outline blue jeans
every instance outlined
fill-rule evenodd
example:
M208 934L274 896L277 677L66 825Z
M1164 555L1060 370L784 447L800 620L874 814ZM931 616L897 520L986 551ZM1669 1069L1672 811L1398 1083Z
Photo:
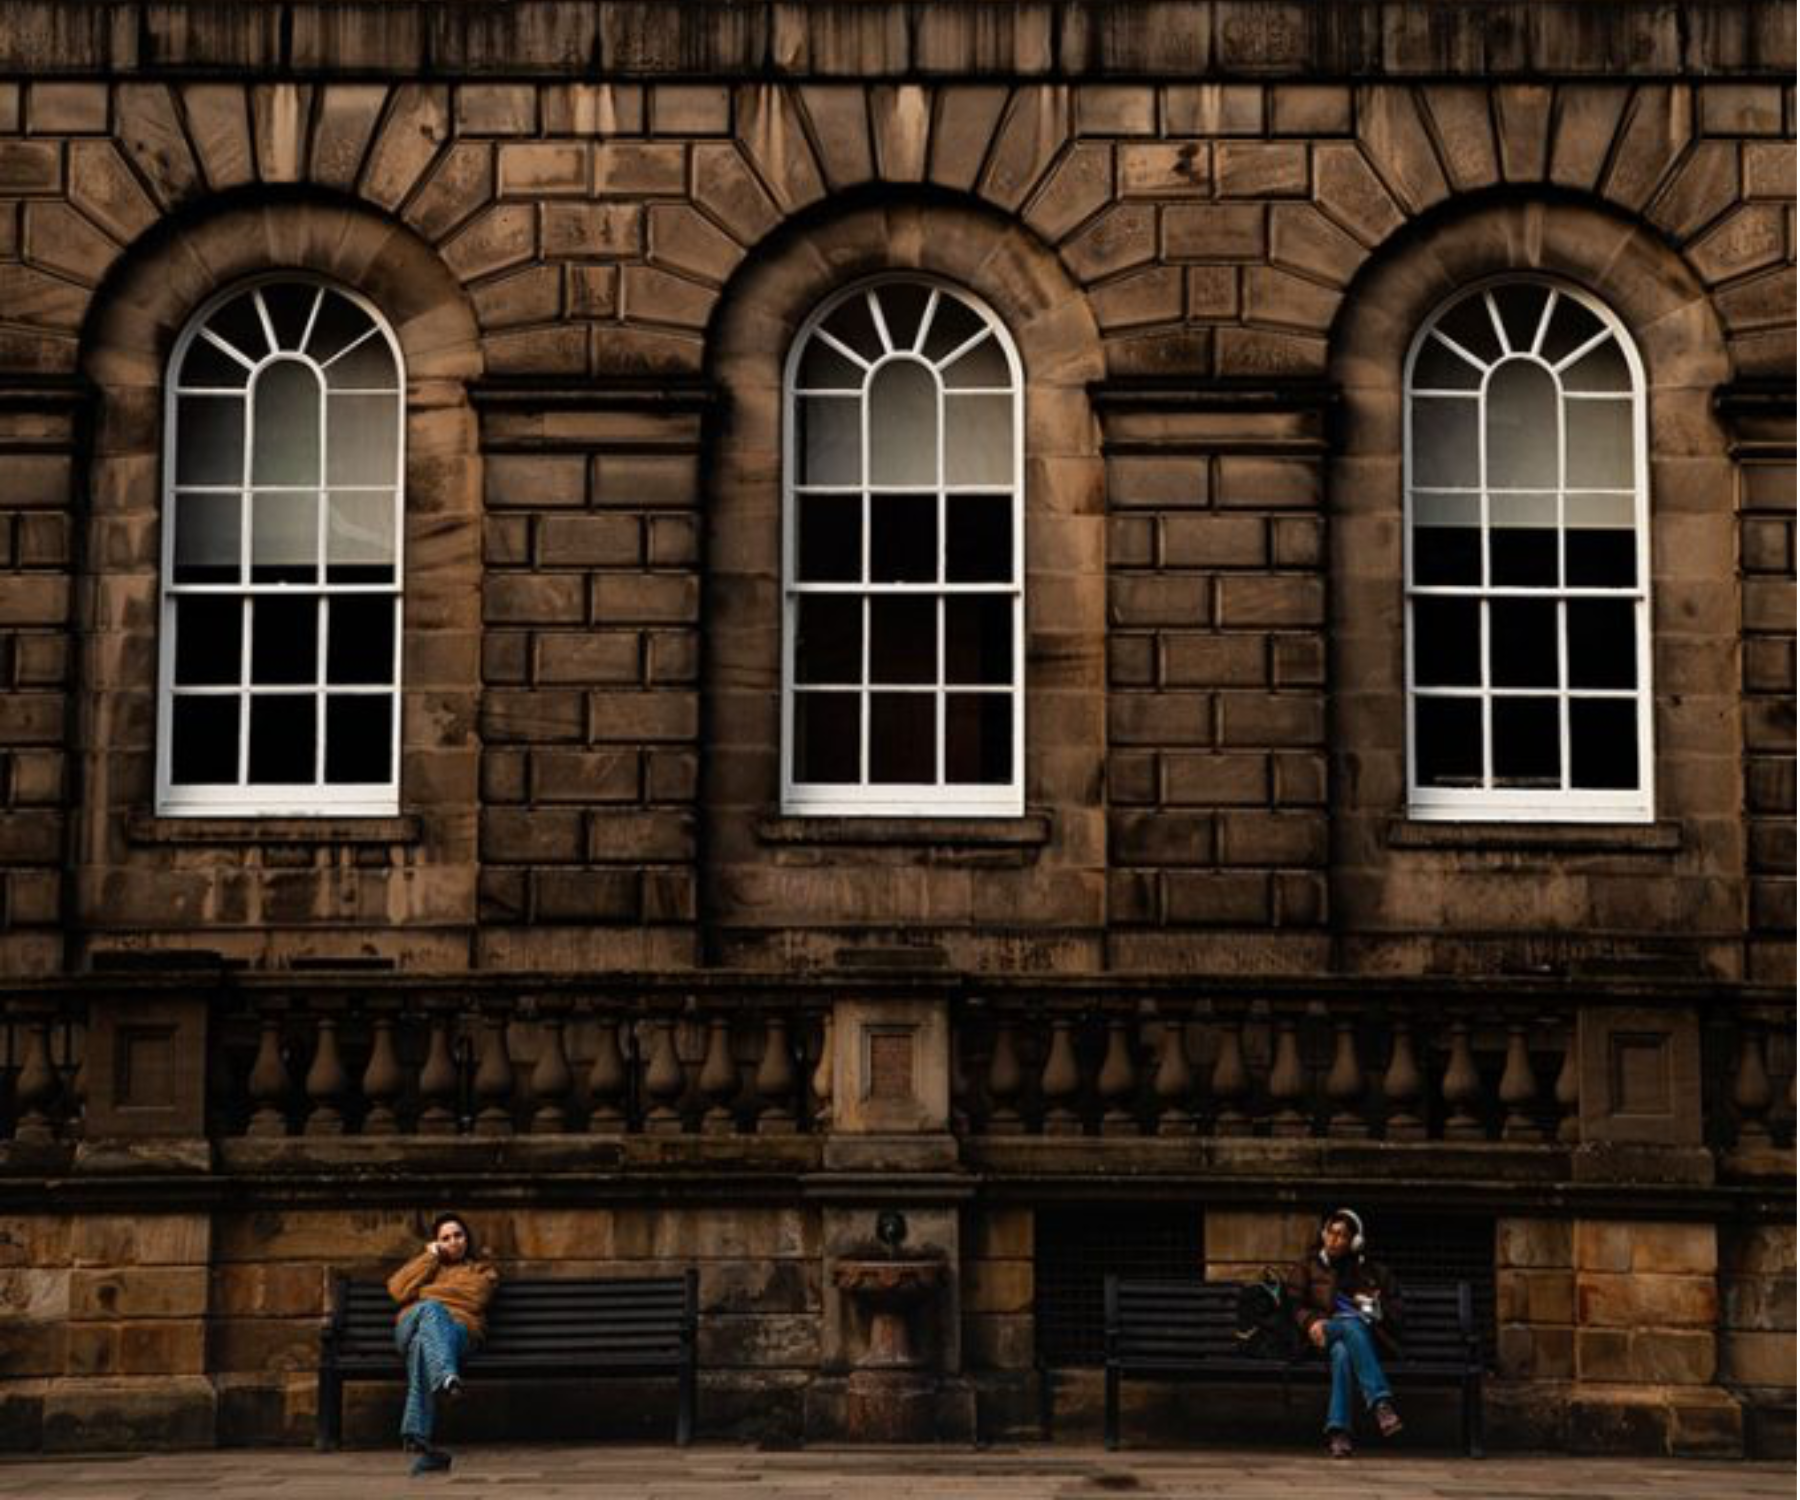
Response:
M1332 1317L1326 1324L1326 1350L1330 1363L1332 1386L1326 1425L1326 1432L1351 1430L1352 1386L1360 1388L1365 1406L1370 1407L1390 1398L1391 1392L1377 1354L1373 1335L1363 1319L1347 1314Z
M429 1445L435 1421L435 1396L449 1377L458 1374L470 1339L467 1331L438 1301L422 1300L403 1313L396 1326L396 1343L407 1369L409 1388L401 1425L401 1437Z

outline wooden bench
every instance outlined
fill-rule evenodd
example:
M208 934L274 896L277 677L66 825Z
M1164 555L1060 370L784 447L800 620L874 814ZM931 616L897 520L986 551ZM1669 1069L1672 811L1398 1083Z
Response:
M641 1374L673 1376L678 1388L676 1443L689 1444L695 1423L696 1386L697 1277L691 1269L684 1275L641 1279L502 1281L487 1314L487 1335L466 1361L463 1372L471 1381L487 1377L555 1378ZM404 1379L404 1367L395 1345L396 1307L382 1282L337 1278L332 1284L330 1317L322 1331L318 1394L318 1448L334 1450L341 1440L343 1383L349 1377Z
M1120 1445L1120 1386L1125 1377L1228 1384L1324 1384L1329 1382L1329 1364L1309 1347L1292 1359L1249 1356L1243 1352L1237 1334L1238 1285L1227 1283L1154 1281L1105 1277L1105 1444L1110 1451ZM1405 1335L1400 1358L1383 1357L1383 1368L1394 1384L1459 1386L1462 1400L1462 1435L1469 1457L1483 1457L1482 1385L1485 1371L1468 1282L1404 1287Z

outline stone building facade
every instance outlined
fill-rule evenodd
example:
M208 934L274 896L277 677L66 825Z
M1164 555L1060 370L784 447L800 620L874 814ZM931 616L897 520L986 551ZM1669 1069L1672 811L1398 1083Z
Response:
M1495 1426L1506 1441L1724 1455L1791 1443L1794 1393L1794 18L1785 3L1073 3L23 3L0 21L0 1081L0 1441L10 1448L305 1441L327 1275L397 1258L441 1201L464 1204L519 1275L700 1267L704 1432L831 1436L867 1329L830 1274L893 1205L950 1277L920 1328L945 1437L1092 1423L1095 1377L1074 1348L1091 1284L1064 1299L1045 1271L1081 1209L1171 1227L1190 1273L1230 1277L1293 1253L1321 1210L1354 1200L1426 1273L1449 1220L1490 1303ZM795 351L837 326L844 369L919 361L956 306L974 331L937 351L937 416L850 432L850 482ZM811 675L836 647L809 624L810 499L854 490L850 681ZM355 401L394 415L351 478L257 408L233 362L316 372L321 442L349 455ZM312 341L328 306L361 309L402 395L340 387ZM299 597L393 661L343 669L312 623L300 676L248 633ZM887 583L912 580L942 639L881 673ZM928 787L882 803L880 765L929 693ZM1591 346L1612 372L1535 396L1517 369L1576 371ZM956 361L985 337L1012 382L959 384ZM218 480L219 409L233 401L241 474ZM834 306L886 308L861 355ZM1205 1430L1196 1408L1150 1394L1143 1417ZM521 1432L554 1393L525 1391L496 1418ZM274 520L274 490L306 493L303 525ZM1147 1264L1128 1234L1095 1262Z

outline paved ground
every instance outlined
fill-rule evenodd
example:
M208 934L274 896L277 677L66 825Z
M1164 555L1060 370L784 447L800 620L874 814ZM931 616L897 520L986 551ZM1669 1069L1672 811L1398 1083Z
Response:
M469 1447L448 1476L410 1480L400 1454L361 1452L322 1455L303 1450L0 1461L0 1498L24 1500L386 1500L438 1492L446 1499L580 1497L584 1500L1018 1500L1104 1500L1117 1496L1162 1500L1323 1500L1332 1491L1353 1500L1793 1500L1794 1465L1507 1456L1478 1462L1444 1456L1360 1456L1348 1467L1307 1453L1246 1451L1115 1454L1084 1448L845 1450L764 1453L742 1448L701 1447L682 1454L667 1448Z

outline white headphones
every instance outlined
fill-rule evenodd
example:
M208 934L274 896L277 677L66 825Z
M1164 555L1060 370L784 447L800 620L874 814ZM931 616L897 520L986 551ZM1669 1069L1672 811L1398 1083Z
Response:
M1345 1207L1327 1214L1322 1227L1329 1226L1333 1221L1346 1220L1353 1226L1354 1233L1350 1246L1352 1253L1359 1253L1364 1249L1365 1239L1363 1222L1356 1212Z

